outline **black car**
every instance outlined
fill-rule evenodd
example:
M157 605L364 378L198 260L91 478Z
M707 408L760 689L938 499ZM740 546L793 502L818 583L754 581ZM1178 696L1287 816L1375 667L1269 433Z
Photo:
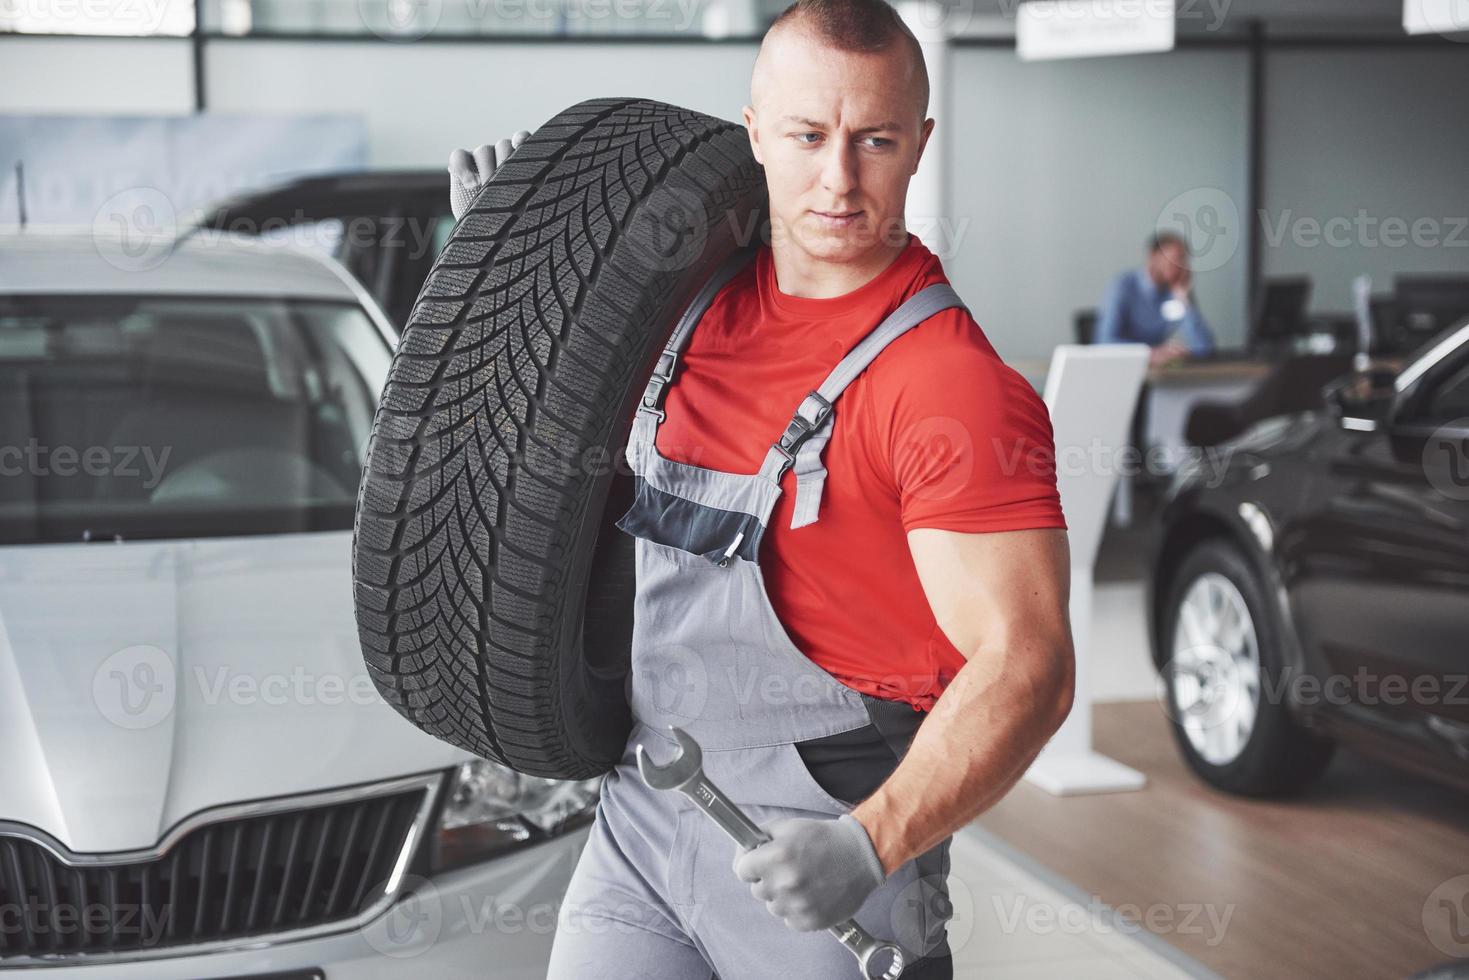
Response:
M289 238L307 238L337 259L362 283L401 332L432 265L453 229L448 170L398 170L318 175L238 196L212 207L198 223L199 228L255 235L279 235Z
M1322 410L1271 418L1190 463L1170 488L1149 581L1149 634L1175 738L1189 766L1210 785L1244 795L1274 795L1300 788L1325 768L1337 741L1469 789L1469 319L1442 332L1406 359L1400 371L1349 373L1326 386Z

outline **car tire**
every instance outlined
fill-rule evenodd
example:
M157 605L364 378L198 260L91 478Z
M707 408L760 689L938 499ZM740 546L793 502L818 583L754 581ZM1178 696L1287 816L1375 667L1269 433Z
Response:
M604 773L620 759L631 724L627 693L635 581L632 538L612 525L632 497L623 451L637 401L679 316L716 272L748 256L767 232L765 181L742 126L697 112L643 99L600 99L579 103L542 125L495 171L456 226L427 278L396 350L369 439L353 534L354 605L364 659L375 686L387 703L424 732L528 775L577 780Z
M1269 601L1260 574L1234 544L1216 537L1197 544L1176 567L1167 594L1159 636L1164 652L1163 699L1174 738L1186 763L1205 783L1234 794L1262 797L1285 795L1303 789L1328 766L1335 744L1302 728L1279 693L1287 670L1283 650L1286 631L1274 604ZM1219 610L1213 619L1199 612L1212 608Z

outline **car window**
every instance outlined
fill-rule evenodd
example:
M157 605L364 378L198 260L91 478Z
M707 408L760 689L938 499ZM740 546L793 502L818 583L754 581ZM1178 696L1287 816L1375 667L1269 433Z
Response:
M0 541L14 543L163 538L349 529L374 408L392 357L388 344L360 308L346 303L250 298L0 296Z
M1458 420L1469 418L1469 361L1466 361L1446 377L1427 394L1418 420L1424 423L1439 425Z

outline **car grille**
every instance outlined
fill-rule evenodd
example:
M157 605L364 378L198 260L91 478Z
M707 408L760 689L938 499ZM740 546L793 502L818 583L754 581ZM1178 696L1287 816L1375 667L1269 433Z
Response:
M286 932L353 918L380 900L413 825L424 809L426 786L410 790L336 803L226 819L194 827L155 858L120 864L66 863L40 842L22 837L0 836L0 963L12 958L141 951Z

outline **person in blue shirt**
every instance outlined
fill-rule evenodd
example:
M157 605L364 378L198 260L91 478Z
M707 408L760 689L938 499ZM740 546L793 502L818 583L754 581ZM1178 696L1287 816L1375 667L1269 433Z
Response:
M1143 342L1153 347L1150 363L1157 364L1174 360L1188 354L1204 354L1213 350L1215 345L1211 330L1190 294L1192 283L1188 246L1182 237L1174 232L1162 231L1148 238L1145 266L1119 274L1110 283L1100 308L1094 336L1094 343Z

